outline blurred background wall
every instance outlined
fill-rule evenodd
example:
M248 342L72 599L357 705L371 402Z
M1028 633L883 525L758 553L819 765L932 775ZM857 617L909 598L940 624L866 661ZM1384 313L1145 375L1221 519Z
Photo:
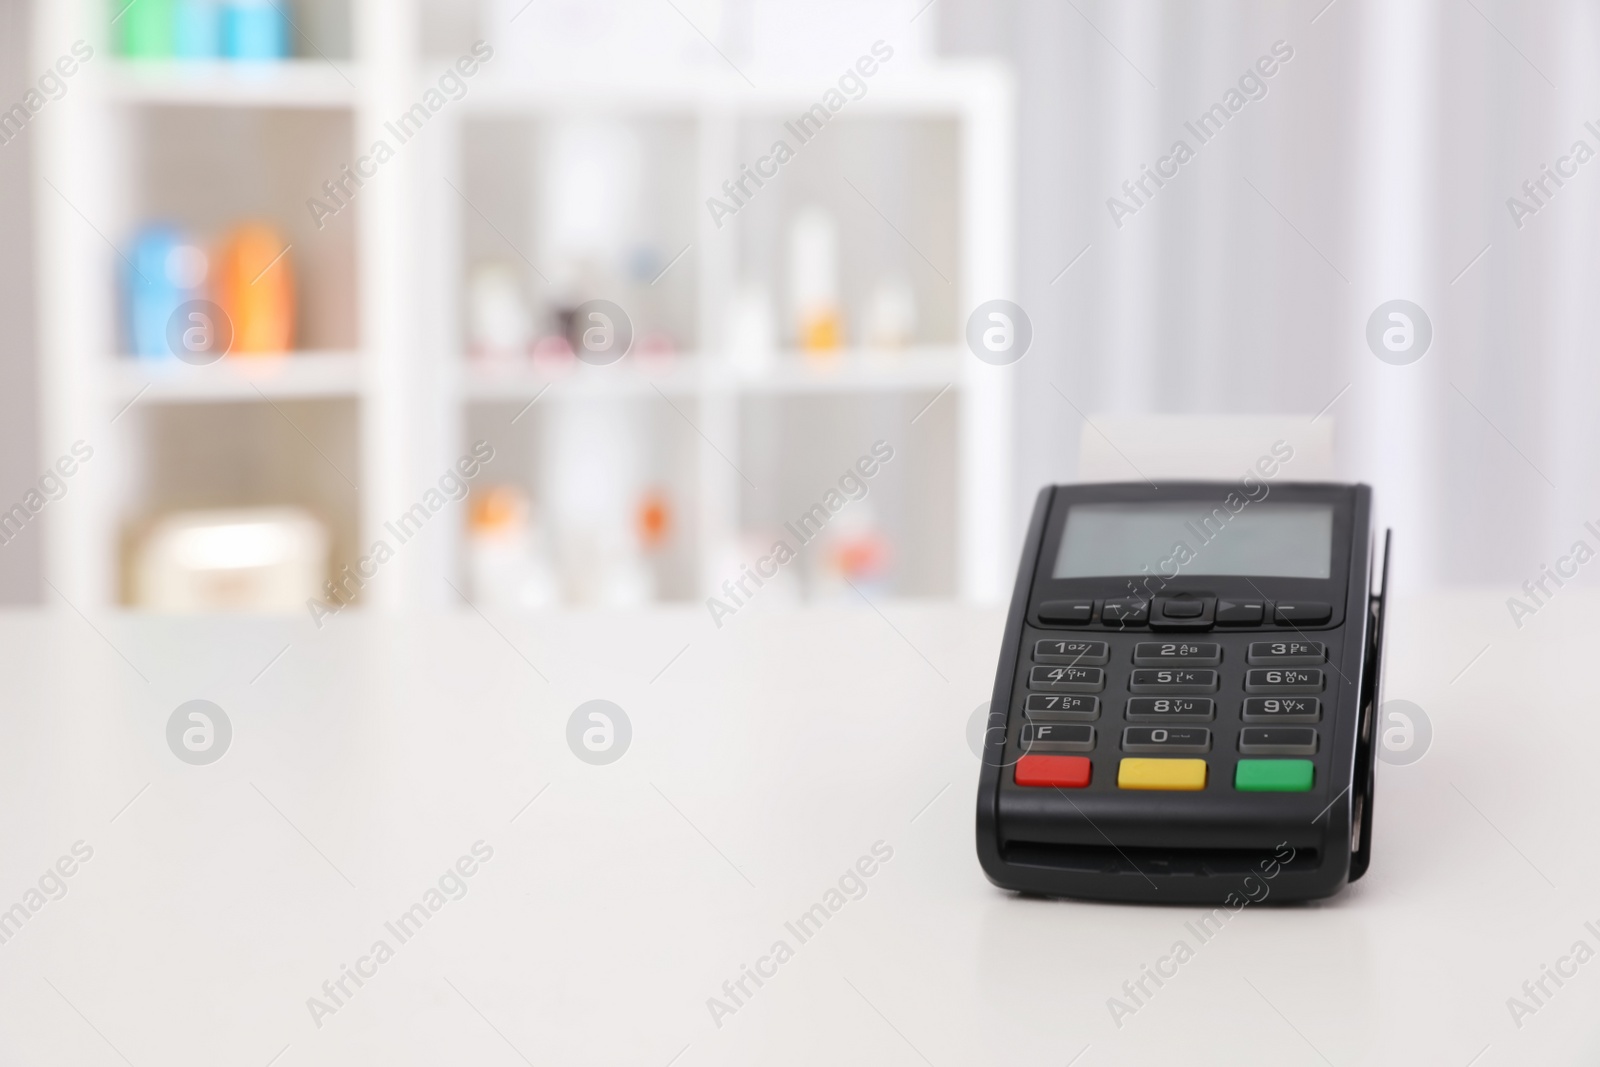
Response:
M28 143L19 140L0 148L0 500L19 500L37 476L38 436L36 366L32 194L32 159ZM0 0L0 100L20 100L30 80L30 6L27 0ZM0 549L0 603L32 603L40 596L40 538L36 532L15 539Z

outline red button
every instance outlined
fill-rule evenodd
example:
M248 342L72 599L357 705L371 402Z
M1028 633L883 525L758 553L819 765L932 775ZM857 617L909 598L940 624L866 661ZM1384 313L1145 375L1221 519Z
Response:
M1093 763L1088 757L1076 756L1031 754L1022 756L1015 765L1014 780L1018 786L1038 787L1083 788L1090 784Z

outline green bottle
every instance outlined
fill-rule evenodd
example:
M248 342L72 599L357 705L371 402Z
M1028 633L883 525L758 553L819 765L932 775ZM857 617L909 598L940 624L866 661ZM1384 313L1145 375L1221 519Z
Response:
M110 0L111 11L120 44L121 54L129 58L164 59L172 57L174 50L174 0Z

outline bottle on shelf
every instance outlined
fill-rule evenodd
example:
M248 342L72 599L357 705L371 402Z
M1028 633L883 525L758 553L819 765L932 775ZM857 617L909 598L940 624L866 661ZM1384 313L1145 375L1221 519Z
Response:
M471 352L476 358L499 361L526 358L532 338L531 319L519 272L510 264L490 262L478 265L471 272L468 283L468 311Z
M806 207L797 214L790 227L790 283L797 347L811 357L833 357L843 345L843 321L840 299L837 227L832 216L819 207Z
M110 18L117 35L118 48L122 56L132 59L170 59L174 53L174 0L109 0Z
M468 577L473 603L502 608L538 609L555 606L559 599L559 585L548 558L542 531L532 520L532 509L526 492L515 485L494 485L474 493L470 505L467 537Z
M183 303L203 297L209 274L209 259L201 247L184 236L177 227L163 222L144 227L135 237L129 266L123 273L129 351L139 357L169 357L176 354L170 334L174 315Z
M602 397L570 397L546 411L539 423L540 499L549 522L567 601L579 605L630 606L648 602L656 598L656 575L647 554L646 529L656 529L658 537L670 526L668 512L660 515L660 527L640 513L641 502L647 500L645 466L653 456L643 420L633 404Z
M176 58L189 60L214 59L222 53L222 9L218 0L173 0L173 53Z
M774 361L777 347L777 327L770 290L764 284L749 282L742 285L734 295L729 311L726 347L728 359L735 368L753 374L759 374L770 369Z
M274 0L228 0L223 11L223 53L228 59L249 61L280 60L289 56L289 29L286 17Z
M296 319L293 267L287 243L275 227L262 223L245 223L235 228L224 241L217 273L217 300L231 321L233 336L232 353L243 355L282 353L293 349Z
M865 341L869 348L881 350L902 349L912 344L915 339L917 324L917 310L914 292L910 280L903 275L895 274L881 279L872 290L868 300L865 318Z
M854 601L858 592L872 599L890 592L891 563L893 556L890 539L877 520L872 500L861 500L835 518L824 531L812 559L811 588L814 599L820 601Z

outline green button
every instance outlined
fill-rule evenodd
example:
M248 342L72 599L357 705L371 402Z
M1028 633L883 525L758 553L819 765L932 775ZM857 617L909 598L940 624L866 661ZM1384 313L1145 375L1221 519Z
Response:
M1311 789L1314 777L1313 761L1304 759L1246 759L1238 761L1235 779L1235 789L1241 791L1303 792Z

